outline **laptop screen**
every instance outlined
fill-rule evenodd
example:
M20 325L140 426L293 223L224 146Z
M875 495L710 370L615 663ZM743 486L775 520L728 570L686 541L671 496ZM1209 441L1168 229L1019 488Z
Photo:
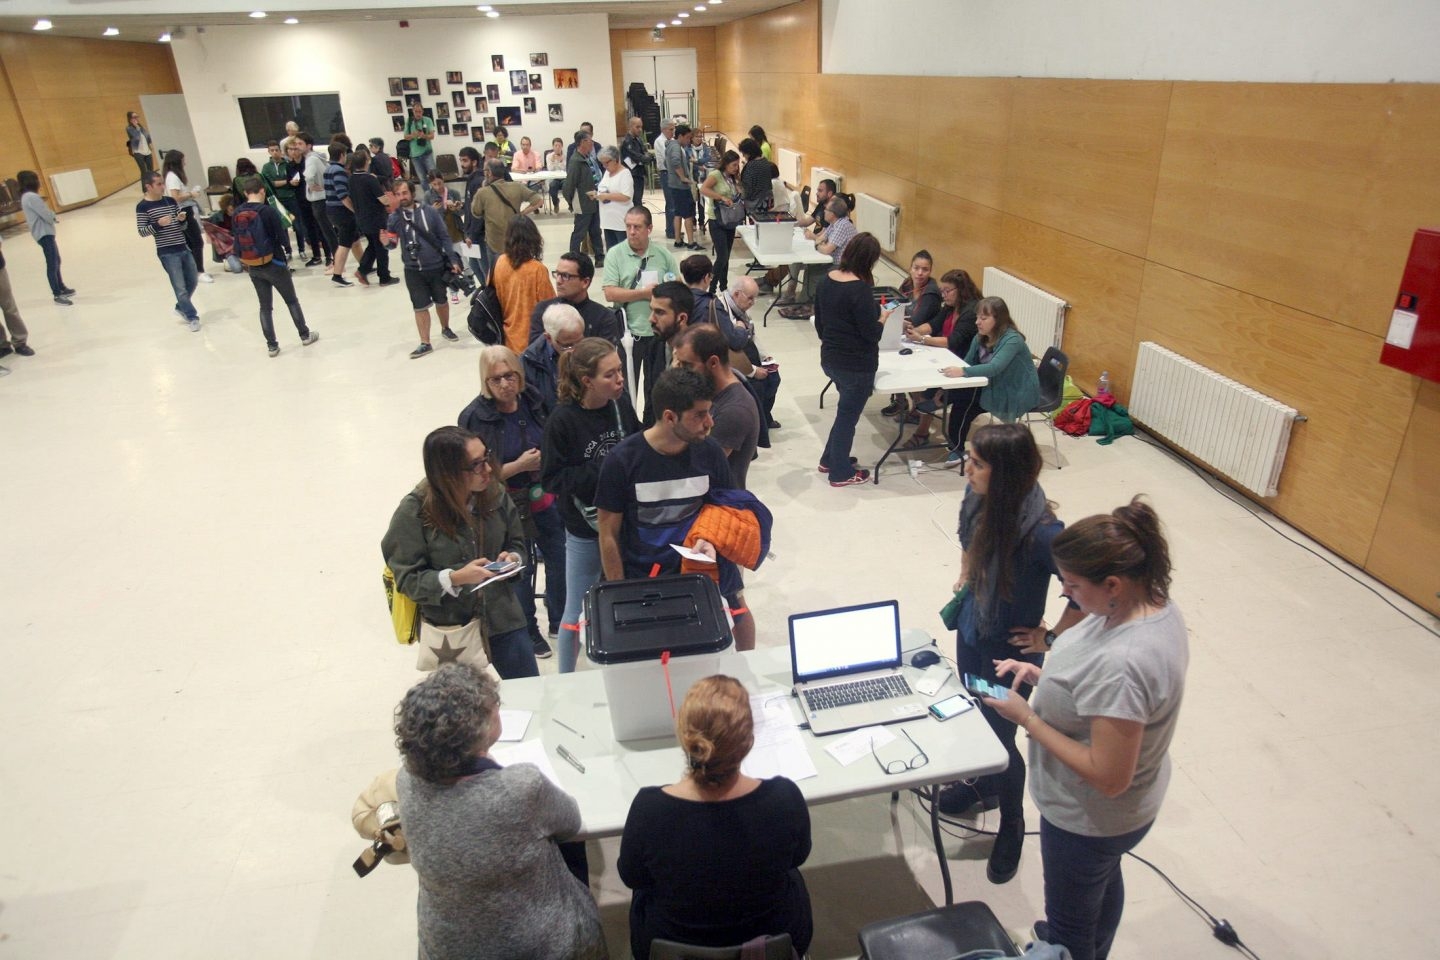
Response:
M789 626L793 681L799 683L899 665L901 655L898 602L893 600L789 616Z

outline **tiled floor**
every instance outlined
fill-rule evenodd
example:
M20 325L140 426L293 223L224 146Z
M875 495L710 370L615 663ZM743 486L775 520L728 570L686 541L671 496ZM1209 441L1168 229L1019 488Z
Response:
M362 881L349 868L361 845L346 820L352 800L375 772L394 765L390 710L415 676L412 655L388 638L377 543L395 505L420 475L420 440L431 427L450 422L477 390L476 343L444 344L423 361L405 359L416 340L403 288L335 290L312 270L299 273L299 293L321 342L302 351L281 313L282 356L266 359L249 282L223 273L196 294L205 328L193 335L176 320L151 241L135 236L129 194L62 217L60 243L76 306L55 307L45 295L39 250L23 231L5 237L4 254L38 357L6 359L14 374L0 380L3 597L0 601L0 785L6 836L0 847L0 956L33 958L413 957L415 880L409 868L384 867ZM1063 470L1045 469L1043 486L1069 521L1147 492L1170 528L1177 596L1192 629L1192 663L1170 798L1140 852L1239 932L1263 956L1440 955L1428 908L1440 883L1440 831L1430 807L1440 795L1436 732L1440 642L1348 577L1270 530L1163 452L1131 438L1109 447L1062 437ZM751 470L751 485L776 513L775 556L747 590L765 644L783 643L785 614L863 598L899 597L907 624L934 630L959 562L953 531L963 480L957 473L888 471L881 485L832 490L813 469L832 412L818 410L817 344L807 324L776 319L761 340L783 363L776 443ZM893 827L883 798L817 809L811 879L820 924L813 957L853 956L859 922L923 907L940 887L926 832L907 797ZM1132 863L1116 957L1218 958L1228 952L1156 876ZM1020 877L1002 888L984 881L985 841L949 843L958 897L984 899L1016 930L1040 915L1041 879L1037 844L1028 844ZM594 850L599 890L615 944L624 943L625 897L609 842ZM857 453L871 460L880 450L879 397L863 423ZM569 236L566 218L545 225L551 264ZM903 849L921 886L893 855Z

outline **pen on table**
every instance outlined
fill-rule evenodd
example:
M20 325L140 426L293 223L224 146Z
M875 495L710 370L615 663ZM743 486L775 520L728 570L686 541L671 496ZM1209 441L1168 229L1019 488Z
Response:
M557 754L581 773L585 773L585 767L563 746L557 746Z
M570 732L584 739L585 735L562 721L554 718L553 722Z

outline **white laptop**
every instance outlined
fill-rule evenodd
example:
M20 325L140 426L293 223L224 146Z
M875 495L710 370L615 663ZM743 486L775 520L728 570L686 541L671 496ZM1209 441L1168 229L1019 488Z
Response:
M756 220L757 238L757 254L789 254L793 247L795 222L791 220L771 221L767 220Z
M794 691L803 714L815 735L822 735L871 725L905 721L925 715L926 702L910 688L902 669L898 601L889 600L789 616L789 633Z

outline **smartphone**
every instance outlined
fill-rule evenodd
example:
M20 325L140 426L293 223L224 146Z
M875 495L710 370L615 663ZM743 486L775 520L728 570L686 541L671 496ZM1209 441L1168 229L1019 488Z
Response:
M497 560L486 565L484 569L493 573L501 573L506 572L517 565L513 561L501 560Z
M956 694L945 699L932 704L928 708L930 715L939 721L945 721L974 708L974 702L960 694Z
M964 686L974 694L998 700L1008 699L1009 689L997 684L993 684L979 677L966 673L963 678Z

